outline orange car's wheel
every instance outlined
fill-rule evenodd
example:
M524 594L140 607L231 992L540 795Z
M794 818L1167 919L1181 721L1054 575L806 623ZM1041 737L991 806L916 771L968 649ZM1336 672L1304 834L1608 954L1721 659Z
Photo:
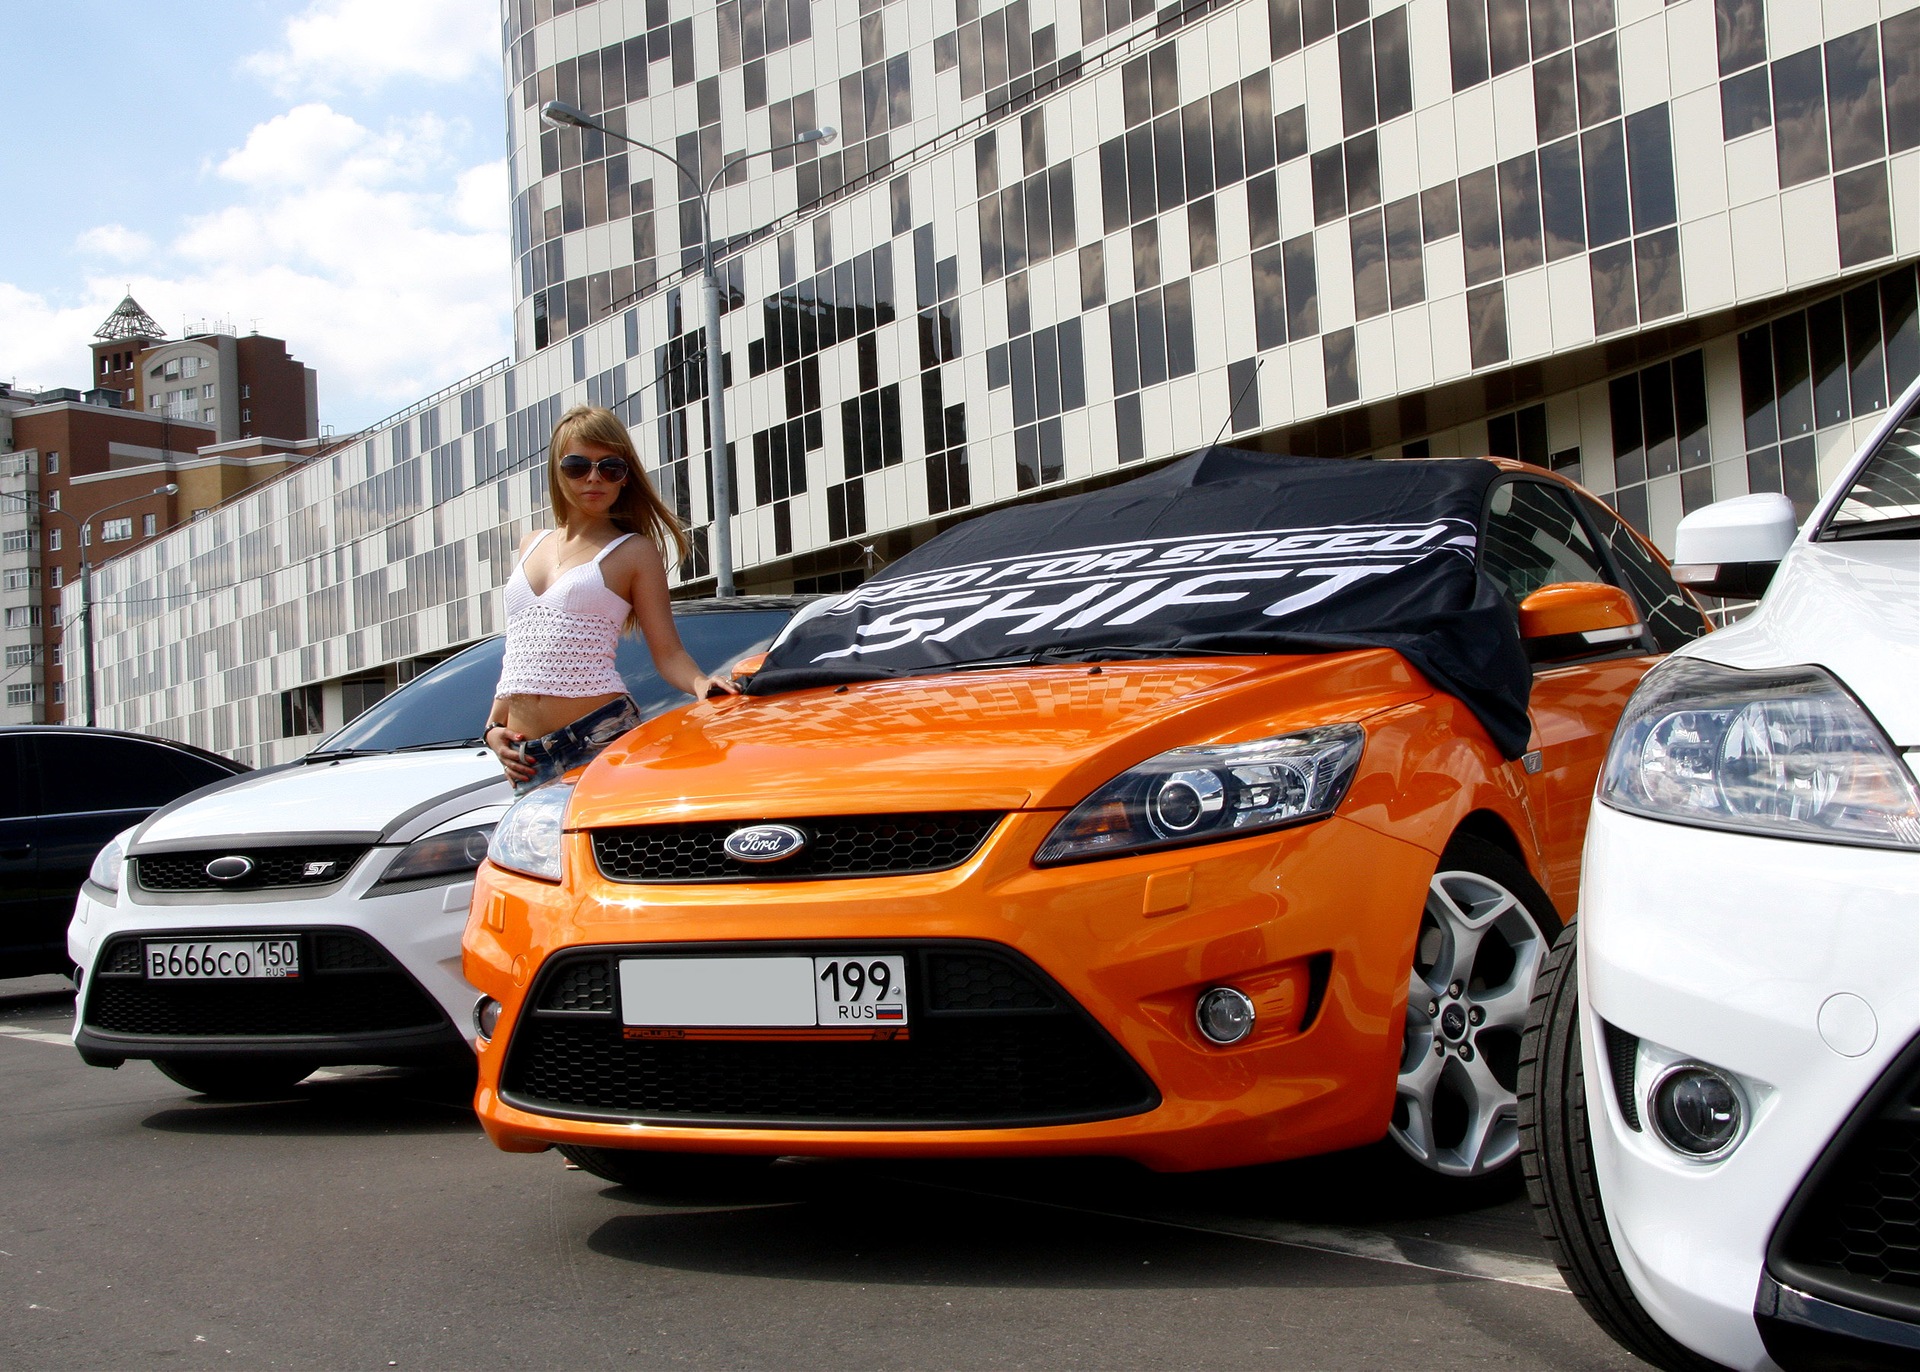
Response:
M673 1153L654 1150L604 1148L576 1145L558 1145L558 1151L581 1169L601 1179L639 1191L659 1194L724 1189L751 1183L763 1177L776 1159L770 1156Z
M1429 886L1411 970L1404 1042L1391 1136L1411 1158L1434 1173L1457 1178L1485 1177L1511 1164L1519 1152L1517 1089L1520 1043L1528 1008L1556 923L1548 897L1518 860L1491 844L1462 834L1450 843Z

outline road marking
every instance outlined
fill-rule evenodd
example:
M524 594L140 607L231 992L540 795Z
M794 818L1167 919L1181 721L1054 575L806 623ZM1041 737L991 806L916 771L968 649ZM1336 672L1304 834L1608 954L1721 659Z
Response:
M1438 1272L1468 1278L1567 1294L1569 1290L1553 1264L1512 1254L1372 1230L1172 1210L1160 1212L1105 1209L1003 1193L914 1181L921 1185L1079 1213L1128 1220L1194 1232L1206 1232Z
M64 1047L72 1047L71 1038L64 1034L48 1033L10 1025L0 1025L0 1035L35 1042Z

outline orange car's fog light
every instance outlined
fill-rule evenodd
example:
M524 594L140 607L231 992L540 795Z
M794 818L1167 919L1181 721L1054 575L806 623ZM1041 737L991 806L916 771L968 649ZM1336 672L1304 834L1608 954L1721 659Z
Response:
M1238 990L1228 987L1216 987L1203 992L1196 1002L1195 1017L1197 1026L1204 1037L1215 1044L1230 1045L1245 1039L1252 1031L1255 1021L1255 1008L1250 998Z
M474 1027L481 1038L491 1040L497 1027L502 1009L501 1003L491 997L484 996L479 999L474 1008L473 1015Z

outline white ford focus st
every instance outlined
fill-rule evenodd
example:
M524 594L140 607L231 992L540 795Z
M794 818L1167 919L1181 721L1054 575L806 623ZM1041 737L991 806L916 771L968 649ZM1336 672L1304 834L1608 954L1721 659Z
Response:
M512 795L495 758L475 737L491 706L504 641L495 637L447 660L387 697L297 762L236 777L181 798L119 836L100 853L77 900L67 942L80 986L73 1041L86 1062L107 1068L146 1058L190 1090L243 1097L283 1089L325 1064L470 1063L471 1015L478 995L460 975L461 943L475 870ZM749 597L675 605L676 626L695 660L718 671L766 647L802 601L794 598ZM653 672L640 639L622 639L617 664L644 716L687 702Z
M1746 620L1688 645L1648 674L1625 710L1603 771L1587 839L1579 917L1543 972L1523 1053L1523 1144L1535 1205L1572 1288L1616 1339L1664 1369L1920 1368L1920 715L1920 385L1907 393L1797 533L1785 498L1753 495L1695 512L1678 533L1675 577L1709 593L1753 595L1777 561L1762 603Z

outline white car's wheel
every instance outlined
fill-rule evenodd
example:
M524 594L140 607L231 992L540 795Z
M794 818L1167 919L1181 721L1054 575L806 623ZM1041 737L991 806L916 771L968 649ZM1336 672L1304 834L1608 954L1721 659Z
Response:
M1518 1154L1517 1084L1520 1041L1528 1006L1555 922L1548 898L1517 858L1489 843L1464 835L1451 841L1429 886L1410 975L1403 1048L1391 1136L1409 1156L1429 1171L1453 1178L1484 1178L1508 1166Z
M256 1100L284 1095L315 1070L314 1063L258 1059L193 1058L159 1058L154 1060L155 1067L170 1079L189 1090L213 1099L234 1100Z
M1655 1323L1635 1296L1615 1253L1601 1201L1590 1142L1577 1008L1576 931L1571 925L1561 934L1541 971L1522 1042L1519 1090L1521 1158L1537 1222L1570 1289L1601 1328L1630 1352L1664 1372L1726 1372L1721 1366L1683 1347Z

